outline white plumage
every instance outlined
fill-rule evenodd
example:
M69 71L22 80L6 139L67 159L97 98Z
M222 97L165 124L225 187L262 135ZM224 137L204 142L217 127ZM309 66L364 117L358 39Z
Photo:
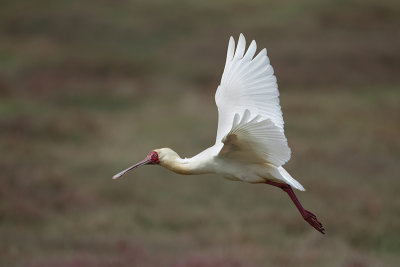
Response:
M218 127L215 148L210 150L207 155L202 154L203 157L211 156L229 160L229 163L242 165L245 170L245 174L239 176L237 171L229 173L232 168L231 164L223 164L228 169L216 171L232 179L243 180L249 182L261 182L265 179L273 179L280 180L300 190L304 190L303 186L290 176L283 168L279 168L290 159L291 152L286 139L283 128L284 124L280 105L276 78L265 49L254 57L257 47L256 42L253 40L246 52L246 42L245 37L241 34L235 51L235 40L230 36L227 54L226 62L220 85L218 86L215 98L218 109ZM264 165L265 171L249 174L248 166L255 164Z
M226 62L220 85L216 91L215 99L218 109L219 122L218 122L217 141L222 139L224 135L228 133L232 126L232 121L235 114L242 115L247 108L253 116L258 115L263 119L270 119L275 125L283 130L283 121L281 109L279 102L279 94L276 80L273 69L268 58L266 49L262 49L258 55L254 57L257 47L255 41L252 41L246 53L244 55L246 42L244 37L241 33L235 52L235 43L232 36L229 41L227 56Z
M191 158L180 158L178 154L171 149L167 148L155 149L142 161L119 173L112 178L118 178L133 168L148 164L158 164L180 174L193 174L216 173L229 179L255 183L267 183L281 188L288 193L305 220L320 232L324 233L323 227L312 213L304 209L292 191L291 187L304 191L303 186L290 175L282 166L290 159L291 153L284 132L284 123L279 102L279 93L276 78L265 49L263 49L254 57L257 49L256 42L252 41L247 50L245 37L241 33L235 50L235 40L230 37L227 53L226 63L220 84L217 89L215 99L218 109L218 127L216 141L214 145Z

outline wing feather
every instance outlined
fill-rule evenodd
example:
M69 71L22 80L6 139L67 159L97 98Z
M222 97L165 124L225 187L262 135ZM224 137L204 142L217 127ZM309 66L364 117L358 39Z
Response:
M253 58L257 48L256 42L253 40L250 45L244 57L243 56L243 61L245 62L249 62Z
M283 119L281 109L279 102L279 94L274 71L267 56L267 51L264 47L254 58L257 48L256 42L252 41L246 52L246 41L243 35L240 34L237 46L235 51L235 43L234 38L230 37L227 54L226 63L220 84L215 95L215 99L218 109L218 127L216 143L220 143L222 139L232 128L232 124L235 114L243 115L245 110L249 110L251 114L260 116L260 119L268 120L281 130L283 137Z
M279 167L288 161L291 155L291 151L288 145L287 140L281 128L277 126L269 119L264 119L259 115L251 119L251 114L249 110L246 110L241 117L237 114L234 115L233 125L230 131L222 140L223 146L219 154L219 156L245 162L250 162L254 163L258 162L262 163L267 162Z

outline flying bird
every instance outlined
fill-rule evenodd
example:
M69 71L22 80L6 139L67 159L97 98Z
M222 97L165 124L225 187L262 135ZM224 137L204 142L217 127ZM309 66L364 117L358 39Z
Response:
M117 179L132 169L145 165L160 165L176 173L188 175L214 173L221 175L227 179L252 183L264 183L280 188L289 195L302 216L310 225L323 234L325 230L314 214L302 207L292 188L304 191L304 187L296 180L282 167L291 157L291 151L284 133L284 123L279 102L279 93L276 78L265 48L255 55L257 49L256 42L252 41L246 51L246 41L244 36L240 34L236 48L234 39L230 36L225 66L220 84L216 90L215 101L218 108L218 126L215 144L191 158L181 158L176 152L169 148L162 148L151 151L146 158L114 176L113 179Z

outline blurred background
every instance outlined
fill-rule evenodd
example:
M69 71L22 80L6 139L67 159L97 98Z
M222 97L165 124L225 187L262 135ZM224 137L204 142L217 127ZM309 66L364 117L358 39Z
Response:
M164 1L160 0L132 1L2 0L0 7L0 266L358 266L394 266L400 262L400 176L400 90L400 5L398 1L277 1ZM226 181L216 176L179 176L159 167L143 167L115 182L110 177L143 157L154 148L172 147L183 157L190 157L214 143L217 121L214 95L223 70L229 35L237 38L241 31L249 41L256 39L259 49L266 47L278 80L286 132L292 151L292 160L284 167L308 189L297 194L306 208L317 214L328 232L324 237L303 220L286 194L274 187Z

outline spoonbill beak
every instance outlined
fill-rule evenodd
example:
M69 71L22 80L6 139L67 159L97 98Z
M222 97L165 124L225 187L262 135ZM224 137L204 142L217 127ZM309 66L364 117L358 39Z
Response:
M117 179L133 169L138 167L152 163L151 157L147 156L145 159L133 165L117 174L112 177L113 180Z

